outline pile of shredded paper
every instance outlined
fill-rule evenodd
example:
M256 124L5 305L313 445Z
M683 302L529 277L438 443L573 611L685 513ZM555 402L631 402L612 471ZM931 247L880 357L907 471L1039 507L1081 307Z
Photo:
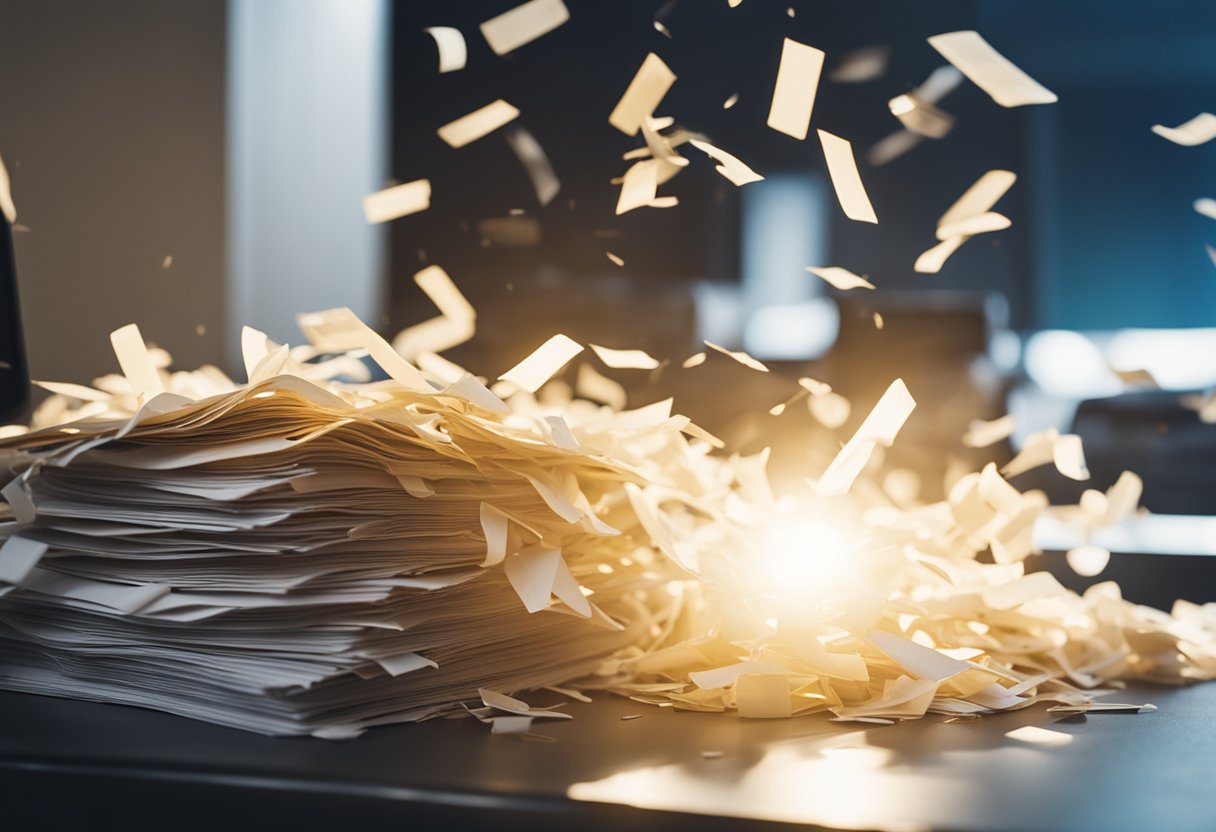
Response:
M266 733L343 737L380 723L420 719L480 700L473 713L501 731L527 731L533 719L564 714L530 708L507 693L556 685L612 690L663 706L772 718L828 710L839 719L883 721L937 714L966 717L1050 700L1063 709L1097 708L1088 690L1128 676L1170 681L1216 677L1216 607L1179 603L1171 615L1122 601L1114 584L1100 584L1078 598L1045 572L1024 574L1034 519L1047 508L1042 493L1018 493L993 465L959 479L944 502L925 504L880 487L878 447L890 445L916 403L897 379L828 467L800 492L775 496L765 473L767 456L715 456L715 438L671 410L671 400L626 412L576 399L553 376L583 348L557 335L489 389L471 374L425 375L346 309L300 316L310 345L290 349L248 329L243 344L249 383L237 386L215 368L169 373L163 351L147 348L133 324L111 337L125 374L98 378L95 387L52 383L31 428L5 427L0 462L8 477L0 566L0 688L140 705ZM1114 522L1136 509L1140 481L1128 473L1106 493L1089 490L1070 518L1089 529ZM1044 434L1011 463L1021 468L1052 462L1079 477L1075 437ZM651 366L645 352L595 349L610 369ZM970 438L978 443L1004 430L981 423ZM388 376L369 382L366 355ZM1095 559L1085 546L1076 563Z
M1178 602L1170 614L1125 602L1111 582L1074 595L1047 572L1026 573L1035 521L1049 510L1088 533L1136 513L1142 485L1131 472L1072 507L1050 509L1042 492L1020 493L1006 478L1051 463L1066 477L1088 479L1080 438L1050 430L1031 435L1013 461L953 478L945 501L923 502L911 471L885 470L882 457L916 407L912 393L896 378L829 465L806 470L800 489L776 494L766 471L768 455L725 455L720 440L673 411L670 399L631 411L612 373L654 369L661 362L643 352L590 346L609 376L587 363L579 367L578 399L557 376L585 347L558 334L490 386L439 354L474 335L475 312L443 271L432 265L415 278L442 313L387 342L344 308L299 317L309 344L290 349L246 328L242 345L248 383L238 385L213 366L181 373L130 324L111 335L122 372L85 385L51 383L31 426L0 427L0 688L144 706L264 733L348 737L370 726L468 709L499 732L528 732L535 719L567 716L511 698L514 692L563 685L561 691L610 690L661 706L768 718L829 711L836 719L884 722L940 714L958 720L1046 701L1061 711L1140 710L1147 704L1096 702L1095 693L1131 676L1165 682L1216 678L1216 607ZM764 178L737 158L655 112L677 77L657 55L649 53L607 120L641 142L626 154L616 213L677 205L657 189L691 164L677 149L690 144L740 188ZM949 132L954 119L935 105L966 76L1004 107L1052 103L1056 97L969 30L936 35L928 41L950 64L888 106L903 126L868 154L875 165ZM1010 219L991 210L1017 178L1009 170L988 171L939 218L935 244L915 263L915 271L934 274L969 237L1008 228ZM825 55L788 37L782 47L767 125L799 142L806 139ZM562 0L531 0L480 25L492 52L502 56L563 25L570 15ZM843 214L856 222L877 223L848 139L816 130ZM451 148L461 148L516 120L521 112L501 98L437 130ZM368 222L383 222L428 209L431 183L421 178L365 197ZM506 135L545 205L562 186L535 137L515 126ZM807 378L773 414L803 397L817 420L832 429L848 423L852 405L825 383ZM838 64L830 78L843 84L880 75L886 54L869 51ZM442 72L461 70L468 56L460 30L433 27ZM1194 145L1216 137L1216 116L1157 131L1172 141ZM1008 417L972 426L963 443L981 449L1010 436ZM844 267L817 265L808 270L841 291L876 288ZM1082 575L1100 574L1111 554L1088 544L1069 552L1069 563ZM768 369L749 355L707 344L755 372ZM707 353L697 353L677 372L704 372ZM0 207L15 217L2 180Z

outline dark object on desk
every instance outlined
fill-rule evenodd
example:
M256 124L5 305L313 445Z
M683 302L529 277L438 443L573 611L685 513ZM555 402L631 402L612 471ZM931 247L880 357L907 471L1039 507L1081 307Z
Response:
M0 423L11 422L23 417L29 398L29 379L25 357L11 227L6 219L0 217Z
M558 741L543 744L490 733L471 719L384 727L350 742L262 737L151 711L9 693L0 694L0 779L6 828L120 830L350 829L571 830L777 830L792 822L861 829L971 830L975 832L1046 829L1058 832L1167 830L1185 832L1212 829L1211 771L1216 754L1216 683L1171 689L1134 683L1115 700L1157 704L1160 711L1139 715L1104 715L1058 721L1040 706L953 725L937 717L891 726L840 725L815 716L781 720L745 720L726 714L673 712L606 695L589 705L570 704L575 719L544 727ZM1005 736L1023 725L1045 726L1073 737L1068 746L1041 749ZM723 753L705 760L707 749Z

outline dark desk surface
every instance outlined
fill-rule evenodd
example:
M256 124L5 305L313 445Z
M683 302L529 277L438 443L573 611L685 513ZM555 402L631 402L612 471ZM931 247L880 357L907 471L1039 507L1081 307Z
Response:
M977 830L1216 830L1216 683L1177 689L1132 685L1117 701L1154 702L1161 710L1143 715L1098 715L1055 722L1042 706L968 723L944 724L940 716L894 726L848 726L816 717L768 721L663 710L603 694L593 705L570 704L573 721L546 721L539 727L554 743L491 735L471 718L380 728L352 742L268 738L143 710L6 693L0 695L0 805L7 828L268 828L330 828L375 822L392 828L667 829L770 828L767 821L803 822L843 828ZM1007 739L1005 733L1025 724L1053 727L1074 737L1068 745L1046 748ZM546 694L529 697L539 704L556 698ZM702 751L722 751L720 758L704 759Z

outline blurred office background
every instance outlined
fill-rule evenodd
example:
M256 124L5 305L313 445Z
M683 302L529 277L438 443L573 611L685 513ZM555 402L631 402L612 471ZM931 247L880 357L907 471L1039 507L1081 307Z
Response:
M1015 444L1030 430L1071 427L1078 401L1131 391L1120 371L1146 370L1167 392L1137 419L1192 430L1175 394L1216 384L1216 269L1204 246L1216 242L1216 223L1191 209L1194 199L1216 195L1216 150L1177 146L1149 132L1152 124L1177 125L1216 103L1216 7L1182 0L1061 4L1044 0L943 0L936 3L748 0L734 10L723 0L568 0L570 22L503 58L492 54L476 27L517 0L229 0L48 0L38 3L0 2L0 151L9 166L21 226L15 242L33 377L81 381L114 369L105 335L133 319L185 367L213 361L236 373L239 328L246 323L293 342L295 312L346 304L387 335L435 314L410 277L430 262L443 265L479 309L479 336L450 357L494 377L555 331L614 347L644 347L679 364L705 337L772 362L778 373L766 378L712 360L699 375L668 369L658 385L635 380L629 391L637 404L677 391L685 408L747 448L815 427L804 409L775 421L765 414L799 374L827 378L865 410L892 377L903 374L921 402L909 465L966 453L954 440L968 421L1012 409L1019 417ZM679 196L679 208L612 215L624 153L640 144L610 127L606 117L648 51L659 53L680 78L658 109L755 167L767 180L736 189L700 158L660 192ZM921 84L943 61L925 37L970 27L1059 96L1058 105L1004 109L967 81L938 104L957 119L952 133L877 165L868 152L900 127L885 102ZM821 47L829 56L812 123L851 140L880 223L849 222L837 206L814 136L801 143L764 126L783 36ZM1013 227L972 239L935 275L914 274L912 263L933 242L936 219L978 176L995 167L1014 170L1020 179L997 207ZM434 129L501 96L522 110L519 122L544 148L563 187L543 206L501 131L456 151L439 140ZM434 187L431 209L384 226L367 226L359 199L388 183L427 177ZM882 76L859 84L829 80L846 53L869 46L889 52ZM468 67L441 76L428 26L456 26L469 42ZM880 291L842 295L804 272L807 265L839 265L871 278ZM1091 459L1096 481L1115 466ZM1188 508L1216 509L1207 495Z

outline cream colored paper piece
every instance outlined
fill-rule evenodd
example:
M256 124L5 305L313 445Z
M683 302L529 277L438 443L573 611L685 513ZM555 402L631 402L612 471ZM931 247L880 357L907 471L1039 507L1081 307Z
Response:
M391 345L358 318L349 308L341 307L297 316L297 323L312 343L323 351L366 350L375 362L397 382L409 390L430 393L434 390L418 369L393 349Z
M607 348L594 344L590 344L591 349L604 364L615 369L633 369L652 370L657 368L660 362L644 351L635 349L623 350Z
M10 178L2 157L0 157L0 212L10 224L15 223L17 215L11 192Z
M1177 127L1170 128L1159 124L1152 126L1152 132L1176 144L1184 146L1195 146L1207 143L1216 137L1216 115L1207 112L1203 112Z
M841 395L830 390L825 393L813 394L808 400L808 408L812 416L825 427L832 430L842 427L848 420L851 414L851 404L848 399Z
M888 101L888 108L906 129L916 134L930 138L939 139L943 138L952 130L955 120L952 116L910 93L897 96Z
M518 109L502 99L499 99L441 127L437 131L440 138L453 148L459 148L471 143L498 129L517 118L520 114Z
M674 39L669 29L660 21L656 19L652 21L655 30L669 39Z
M429 208L431 185L428 179L422 179L389 188L364 196L362 203L365 216L368 223L374 224L381 223L409 215Z
M761 362L755 359L743 351L732 351L708 341L704 341L705 345L718 352L728 356L744 366L760 372L769 372L769 368Z
M864 222L877 223L878 221L859 174L853 154L851 145L848 141L823 130L817 130L822 145L830 177L839 202L844 213L851 219Z
M114 352L134 394L146 400L164 392L165 388L159 374L150 356L149 351L136 324L129 324L111 333L110 338Z
M962 194L938 220L938 240L944 240L953 235L943 233L943 229L977 217L990 211L1016 181L1017 177L1013 172L999 169L986 172Z
M576 392L580 397L604 403L613 409L619 411L624 410L627 405L627 394L624 387L614 380L602 375L588 364L581 364L579 368L575 388Z
M819 277L837 289L842 290L848 290L858 288L874 289L876 287L864 277L855 274L848 270L841 267L831 266L827 267L806 267L807 271Z
M898 664L912 677L941 683L968 671L972 667L966 662L957 660L931 648L926 647L907 639L885 631L873 631L867 634L867 639Z
M534 393L546 382L562 369L573 357L583 351L583 347L563 334L558 334L553 336L517 365L498 377L501 381L506 381L527 392Z
M681 367L684 369L689 369L703 364L707 358L707 354L704 352L698 352L690 356L681 363Z
M509 517L499 509L482 501L479 511L480 524L486 540L487 550L486 556L480 566L484 567L493 566L503 561L508 553Z
M1111 554L1107 549L1094 545L1086 545L1070 549L1066 554L1066 560L1069 566L1079 575L1083 577L1095 577L1103 572L1111 559Z
M1216 220L1216 199L1208 198L1201 198L1194 201L1193 207L1196 212L1210 219Z
M948 225L941 226L937 231L938 239L943 241L958 237L968 237L980 234L1003 230L1011 226L1009 218L997 212L988 212Z
M1069 744L1073 741L1073 736L1066 733L1034 726L1024 726L1005 733L1006 738L1033 745L1049 747L1057 747Z
M1086 465L1080 436L1073 434L1059 436L1052 448L1053 461L1058 471L1068 478L1080 481L1088 480L1090 475Z
M505 139L527 172L532 183L538 202L543 206L548 205L560 190L561 184L543 148L531 133L523 127L513 127L505 132Z
M1007 108L1035 104L1055 103L1058 99L1056 95L1036 81L994 49L979 33L971 30L946 33L929 37L928 43L969 79L991 96L995 102Z
M633 78L619 101L609 116L609 123L627 135L633 136L637 134L646 118L651 116L676 80L676 76L664 62L655 53L649 53Z
M769 127L802 141L807 137L825 54L822 50L801 43L787 37L783 43L782 53L767 123Z
M889 60L891 49L883 46L873 46L854 50L845 54L838 64L829 74L829 79L836 83L862 83L878 79L885 74Z
M644 206L655 206L658 183L659 160L647 159L635 163L625 172L615 211L617 216Z
M446 272L437 265L431 265L421 270L414 275L415 282L444 316L454 320L471 321L476 318L475 310L459 290Z
M582 617L590 617L592 613L589 602L579 589L578 585L561 555L560 550L541 546L533 546L509 557L503 562L507 578L528 611L534 613L545 609L549 606L551 597L555 595Z
M940 242L931 248L919 255L914 265L914 271L918 273L931 274L939 273L946 260L969 238L961 235Z
M962 444L971 448L981 448L988 447L1011 436L1015 427L1014 417L1011 413L991 421L973 420L970 424L966 433L962 439Z
M459 29L448 27L429 27L424 30L434 39L438 50L439 62L438 70L440 74L460 70L466 66L467 58L467 48L464 36Z
M808 392L811 396L822 396L832 392L832 388L830 384L808 377L799 377L798 384Z
M724 101L722 107L724 110L728 110L735 106L739 99L738 93L734 93Z
M923 137L906 129L901 129L880 140L870 147L866 155L867 162L873 166L878 167L888 164L911 150L923 141Z
M884 327L884 319L880 312L874 311L872 315L872 319L876 330L881 331Z
M708 143L692 138L689 143L709 156L717 162L716 169L719 173L737 186L742 186L765 178L754 171L734 156Z
M816 485L816 492L822 496L838 496L846 494L870 458L875 448L879 446L889 447L917 405L902 380L897 378L887 389L855 433L836 456Z
M610 262L619 267L623 267L625 265L625 261L621 258L612 252L608 251L606 255Z
M729 7L734 8L738 7L744 0L728 0Z
M531 0L479 24L482 35L496 55L502 56L556 29L569 20L569 12L562 0Z

